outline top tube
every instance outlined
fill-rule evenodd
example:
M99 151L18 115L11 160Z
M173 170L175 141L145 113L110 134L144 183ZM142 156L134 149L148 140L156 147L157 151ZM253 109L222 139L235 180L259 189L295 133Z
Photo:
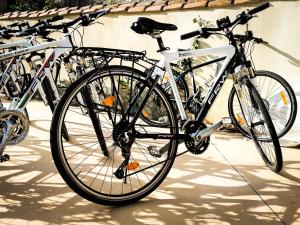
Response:
M5 60L3 59L11 58L15 56L24 55L33 52L50 48L64 48L68 49L73 47L67 35L65 37L60 40L36 45L25 48L23 48L12 51L6 53L0 54L0 60Z
M34 40L34 37L30 37L32 38L26 40L10 43L1 44L0 47L0 49L6 49L16 47L24 47L24 48L32 46L31 42Z

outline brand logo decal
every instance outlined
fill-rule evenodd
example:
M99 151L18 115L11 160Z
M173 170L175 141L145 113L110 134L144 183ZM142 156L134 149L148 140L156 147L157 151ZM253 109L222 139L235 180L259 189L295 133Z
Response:
M208 103L211 105L215 97L216 97L220 90L222 86L226 79L227 75L228 74L224 74L220 79L218 83L215 88L211 91L211 94L208 99Z
M188 52L179 52L179 57L191 56L190 55L192 54Z

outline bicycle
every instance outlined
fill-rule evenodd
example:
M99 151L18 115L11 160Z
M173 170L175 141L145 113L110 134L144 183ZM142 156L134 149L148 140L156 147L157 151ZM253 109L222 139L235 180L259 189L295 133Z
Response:
M5 148L7 144L17 144L24 140L27 135L29 128L29 119L24 112L26 106L30 100L37 91L41 94L42 98L50 107L53 112L55 107L55 106L60 96L58 92L56 84L57 78L53 78L51 69L56 61L64 56L67 51L72 51L77 49L74 45L71 38L71 34L68 29L70 27L77 23L81 22L81 26L87 26L97 18L106 14L106 11L100 11L94 13L83 15L69 22L57 25L51 25L50 22L56 21L61 19L61 17L55 17L49 20L41 21L34 26L17 33L16 35L20 37L25 36L33 36L29 40L24 42L27 46L24 44L25 47L0 54L0 60L11 59L0 79L0 90L3 90L9 79L13 79L14 83L17 84L14 74L18 63L22 60L20 56L31 54L28 61L31 66L33 74L26 86L22 88L17 96L13 96L12 102L7 110L2 108L0 115L1 126L0 153L0 162L8 161L10 159L7 154L3 155ZM33 55L39 55L38 51L49 49L50 48L54 48L39 67L33 65L31 59ZM59 40L54 40L47 37L51 30L63 30L64 36ZM32 45L32 41L35 33L45 38L48 42L39 44L38 42ZM66 67L71 67L72 69L70 58L64 62ZM64 131L64 138L68 140L68 133L66 129ZM16 33L16 31L10 31L6 33Z
M17 79L18 75L26 73L25 72L25 68L21 60L19 59L13 59L9 60L3 60L0 62L1 64L0 70L1 72L1 77L5 71L5 69L11 65L14 60L16 62L13 68L9 68L9 69L14 71L11 72L11 79L3 84L0 92L2 92L4 88L4 92L8 99L13 97L14 96L18 95L23 84L23 80L21 79ZM22 28L29 28L29 24L25 22L17 22L4 27L0 27L0 38L3 39L8 40L12 38L14 36L10 34L22 31ZM20 41L11 43L5 43L1 42L0 47L1 53L4 53L6 51L13 50L17 48L23 48L30 47L34 41L32 37L26 37L24 41ZM16 27L20 28L17 30L13 30L11 29ZM6 76L5 74L3 75Z
M297 113L297 102L295 94L288 82L282 77L275 73L263 70L254 70L254 76L251 80L261 96L267 108L275 127L277 134L279 138L283 137L291 128L295 121ZM182 69L176 64L172 64L171 66L180 95L186 111L191 114L196 114L201 109L203 98L213 83L217 75L220 68L220 62L224 60L224 56L194 65L192 65L192 59L188 58L181 61L177 64L183 64L186 69ZM242 117L240 107L236 95L235 89L232 88L228 97L228 108L229 116L235 128L245 136L250 138L250 134L243 127L245 124ZM248 57L253 61L251 55L254 48L254 44L269 44L260 38L254 37L252 31L248 31L243 35L234 35L237 42L244 45L245 51L248 52ZM151 125L162 126L168 126L168 123L163 122L164 116L156 116L157 120L151 119L151 112L147 111L146 116L147 114L148 119L143 116L145 122ZM216 63L215 74L206 77L201 70L202 68ZM173 97L172 94L171 86L167 79L163 79L162 85L164 89L170 96L171 100L175 103L174 95ZM187 76L190 80L192 93L191 94L186 81ZM198 87L196 86L195 76L202 78ZM245 47L248 42L249 46Z
M282 168L282 157L281 150L276 132L264 103L250 80L253 75L252 63L246 59L242 46L238 45L233 36L233 30L236 25L246 23L255 14L269 7L269 2L246 12L241 12L233 22L227 17L217 21L218 28L204 28L181 36L182 40L196 36L207 38L211 35L222 32L229 40L230 44L223 47L175 52L169 52L165 46L161 37L161 32L176 30L176 25L160 23L148 18L141 17L131 27L135 32L148 35L157 40L162 57L152 72L145 73L133 67L107 65L106 67L97 68L87 73L71 84L60 100L53 115L50 132L51 151L57 169L70 188L83 197L96 203L111 205L120 205L132 203L146 196L156 189L168 174L176 157L188 151L194 154L202 154L207 148L210 141L210 135L225 123L222 120L207 128L203 121L227 77L232 74L237 92L248 126L248 130L263 160L272 171L279 172ZM203 101L203 105L195 120L189 120L186 115L169 62L181 58L194 57L209 54L214 54L226 56L215 82ZM142 110L148 107L152 107L163 111L169 123L168 127L154 127L147 124L141 118ZM170 82L182 122L181 129L183 133L179 132L177 117L171 101L168 95L158 83L165 73L164 69L170 76ZM87 115L82 114L80 107L74 104L78 95L84 96L84 101L81 106L91 113ZM187 148L185 152L177 154L178 140L183 140ZM70 137L69 142L62 139L63 124L66 124ZM247 73L234 73L236 68L244 64L248 69ZM90 91L91 85L97 87L97 96Z

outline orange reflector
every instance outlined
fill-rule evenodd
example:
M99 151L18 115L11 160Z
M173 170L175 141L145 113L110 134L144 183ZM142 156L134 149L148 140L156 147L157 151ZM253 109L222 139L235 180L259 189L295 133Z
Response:
M280 96L282 100L285 105L287 104L287 99L286 95L284 91L281 91L280 94Z
M133 162L132 162L127 165L127 169L130 170L134 170L139 167L139 163L135 161Z
M113 105L114 101L116 97L114 96L110 96L106 98L103 100L103 105L108 107Z
M244 125L244 119L239 115L241 114L237 114L236 117L237 121L240 125Z
M163 81L164 80L168 81L170 79L168 75L166 75L163 77Z
M142 111L143 116L147 118L150 114L145 110Z

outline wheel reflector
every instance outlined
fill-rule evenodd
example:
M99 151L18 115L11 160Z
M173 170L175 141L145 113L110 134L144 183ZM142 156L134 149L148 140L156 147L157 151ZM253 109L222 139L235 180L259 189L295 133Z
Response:
M147 118L150 114L145 110L142 110L143 116Z
M127 169L130 170L134 170L139 167L139 163L135 161L133 162L132 162L127 165Z
M286 95L284 91L281 91L280 94L280 96L285 106L287 103L287 99Z
M236 117L237 121L240 125L244 125L244 119L239 115L241 114L237 114Z
M163 78L164 81L168 81L170 79L168 75L165 75Z
M112 106L114 102L116 97L114 96L110 96L106 98L103 100L103 105L107 107L108 107Z

